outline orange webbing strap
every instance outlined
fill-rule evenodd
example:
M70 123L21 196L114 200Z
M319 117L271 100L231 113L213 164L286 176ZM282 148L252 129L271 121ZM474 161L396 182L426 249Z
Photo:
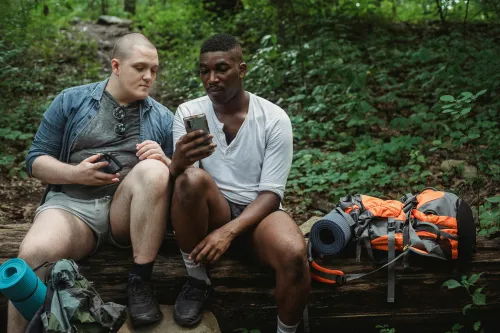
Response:
M315 261L311 261L311 278L315 280L323 283L332 284L341 284L345 283L344 273L339 270L334 270L328 269L319 265Z
M329 269L319 265L314 261L310 259L311 278L315 280L323 283L332 284L336 284L341 285L349 281L355 280L366 276L376 272L394 263L405 256L409 252L407 246L403 252L396 257L391 261L376 269L372 271L367 273L353 274L344 274L344 272L337 270Z

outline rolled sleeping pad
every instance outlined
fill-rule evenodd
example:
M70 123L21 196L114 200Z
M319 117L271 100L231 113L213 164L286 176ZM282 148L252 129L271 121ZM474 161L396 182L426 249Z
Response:
M325 216L320 220L313 224L309 235L309 239L314 250L319 253L325 255L334 255L340 253L345 247L352 237L351 226L354 222L350 216L339 209L341 208L336 208Z
M9 260L0 266L0 290L13 304L16 308L28 321L32 319L35 314L43 304L45 299L47 289L45 285L23 259L16 258Z

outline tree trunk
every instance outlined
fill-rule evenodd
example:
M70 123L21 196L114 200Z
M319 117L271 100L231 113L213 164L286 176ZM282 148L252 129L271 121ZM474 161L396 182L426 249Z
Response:
M286 29L285 25L287 16L286 11L286 0L271 0L271 5L272 3L275 7L277 11L278 18L278 43L281 45L286 46Z
M124 3L124 11L133 14L131 15L135 15L136 11L136 0L125 0Z
M428 261L397 274L396 289L396 303L386 303L387 287L387 277L384 270L362 279L351 281L342 286L334 286L313 282L308 308L310 332L333 332L332 327L349 327L349 332L373 332L376 325L388 324L399 332L412 333L441 333L449 330L455 323L470 324L467 328L471 328L473 321L480 320L488 333L487 325L497 325L500 308L500 238L489 240L484 237L478 237L477 250L472 262L460 267L454 262ZM222 331L229 332L242 327L269 332L276 331L276 308L274 296L275 277L271 271L249 263L233 253L229 253L210 271L215 291L211 308L217 318ZM122 250L106 244L93 256L79 263L81 272L94 286L104 301L113 301L122 304L126 302L125 288L132 261L131 250ZM173 305L185 279L185 268L174 239L166 239L154 266L153 277L160 303ZM486 286L483 291L487 296L486 305L470 311L472 315L464 316L461 311L464 305L471 303L471 298L463 288L448 290L440 286L450 278L460 279L461 274L471 274L483 272L477 284ZM17 255L18 248L30 225L0 225L0 264ZM364 258L361 263L357 263L350 249L340 256L317 259L320 264L349 273L360 273L370 271L377 267ZM0 323L5 323L6 298L0 294ZM0 324L0 333L5 330ZM298 332L304 332L300 326ZM496 331L497 326L490 331Z
M470 0L467 0L466 5L466 11L464 21L464 27L466 31L467 28L467 22L469 10L469 6Z
M441 23L443 24L445 23L445 19L442 6L441 4L441 0L436 0L436 4L439 12Z
M103 15L107 15L107 0L101 0L101 14Z

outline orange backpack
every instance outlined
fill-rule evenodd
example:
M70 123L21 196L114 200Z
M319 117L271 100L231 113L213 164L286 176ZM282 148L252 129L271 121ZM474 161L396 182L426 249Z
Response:
M395 276L395 264L400 259L404 259L404 268L409 265L407 254L412 253L417 255L445 260L470 260L475 247L476 230L470 206L454 194L429 188L417 195L409 194L399 200L385 200L360 194L343 197L335 209L321 220L314 224L309 235L308 246L308 255L311 266L311 275L313 279L324 283L339 284L366 276L388 266L388 302L394 302ZM313 252L320 255L331 255L339 252L351 241L356 242L356 256L359 263L363 247L372 260L383 265L376 270L368 273L347 275L340 271L322 267L313 260Z

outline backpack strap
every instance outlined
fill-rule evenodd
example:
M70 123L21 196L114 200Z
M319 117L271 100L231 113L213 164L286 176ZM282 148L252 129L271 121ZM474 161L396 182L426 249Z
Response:
M388 241L388 262L392 263L388 265L388 287L387 302L393 303L395 298L395 263L393 262L395 258L395 237L396 223L394 217L389 217L387 225Z
M311 278L322 283L342 285L350 281L356 280L379 271L390 265L395 264L399 260L405 257L409 253L408 248L407 248L391 261L380 267L372 271L367 273L351 274L346 274L340 270L336 270L327 268L320 265L314 261L311 261Z

